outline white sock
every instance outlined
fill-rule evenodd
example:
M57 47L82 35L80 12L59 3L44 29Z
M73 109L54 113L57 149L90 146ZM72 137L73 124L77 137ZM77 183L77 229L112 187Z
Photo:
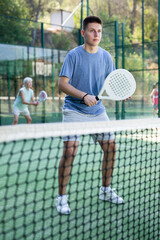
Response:
M59 195L57 196L63 198L63 196L66 196L66 194L62 195L57 194Z
M111 188L110 187L106 187L102 186L101 189L103 192L111 190Z

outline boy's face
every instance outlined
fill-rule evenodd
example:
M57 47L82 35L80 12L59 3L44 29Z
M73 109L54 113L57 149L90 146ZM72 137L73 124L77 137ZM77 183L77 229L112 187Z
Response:
M98 23L89 23L87 26L86 30L81 30L81 33L84 38L84 42L89 45L92 46L98 46L101 40L102 34L102 25Z

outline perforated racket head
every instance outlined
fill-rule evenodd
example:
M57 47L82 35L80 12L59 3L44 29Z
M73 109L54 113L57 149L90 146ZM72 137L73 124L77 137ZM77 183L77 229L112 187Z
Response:
M124 69L117 69L110 73L107 78L106 78L103 86L98 96L99 99L103 99L120 100L124 100L132 96L136 89L136 82L132 74L128 71ZM107 94L108 95L103 95L104 93L105 91Z
M47 97L47 93L43 90L39 93L39 101L42 102L46 101Z

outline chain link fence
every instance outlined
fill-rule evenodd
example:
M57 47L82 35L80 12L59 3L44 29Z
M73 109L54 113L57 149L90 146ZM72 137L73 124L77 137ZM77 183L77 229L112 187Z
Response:
M13 119L12 109L14 101L19 89L22 85L24 77L29 76L33 78L33 87L36 99L38 96L39 91L43 89L47 91L48 97L47 102L36 107L30 107L33 123L46 122L61 121L61 115L64 97L64 94L58 90L58 76L65 57L68 51L82 43L82 39L80 35L80 29L63 27L44 23L40 23L12 18L7 18L0 16L0 23L3 28L0 37L0 125L11 124ZM125 102L116 102L108 100L103 100L107 113L111 119L115 119L153 117L153 110L152 101L150 95L154 83L158 82L159 77L158 58L158 40L150 42L138 43L133 44L126 40L124 23L120 24L113 22L104 23L103 29L102 40L100 46L107 50L112 55L116 68L124 68L130 71L135 77L137 84L137 88L135 93L131 99ZM22 116L20 123L26 122Z

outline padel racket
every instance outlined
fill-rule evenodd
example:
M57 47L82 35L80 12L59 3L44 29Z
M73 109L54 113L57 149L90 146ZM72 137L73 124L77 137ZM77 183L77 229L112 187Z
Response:
M47 93L43 90L39 93L39 100L37 101L42 102L46 101L47 97Z
M124 100L132 96L136 89L136 82L132 74L128 71L124 69L117 69L110 73L105 80L102 88L98 96L96 96L96 100L103 99L109 99L117 101L122 100Z

